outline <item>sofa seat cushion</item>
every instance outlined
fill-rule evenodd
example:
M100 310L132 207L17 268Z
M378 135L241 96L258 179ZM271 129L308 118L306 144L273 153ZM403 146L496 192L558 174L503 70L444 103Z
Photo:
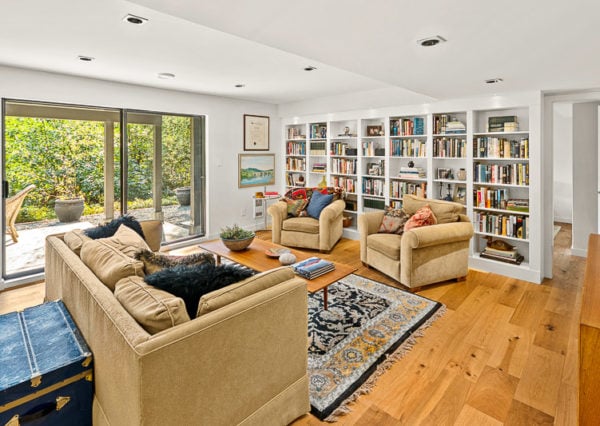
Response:
M92 240L91 238L86 235L83 229L78 229L69 231L64 234L63 240L72 251L79 256L82 247L85 242Z
M289 218L283 221L282 229L286 231L295 231L307 233L318 234L319 232L319 220L311 217L297 217L295 218Z
M464 213L465 209L464 205L458 203L440 200L430 199L426 199L407 194L403 198L403 209L411 216L415 214L418 210L426 205L429 205L439 224L455 222L459 221L459 215Z
M113 291L117 282L123 278L135 275L143 277L144 275L143 263L130 257L122 252L116 247L110 244L104 239L86 241L81 248L81 258L84 264L108 287Z
M197 317L208 313L241 299L295 277L295 275L291 267L281 267L258 274L241 281L203 295L200 299L197 313Z
M367 248L375 250L384 255L394 260L400 260L400 252L401 242L402 236L397 234L378 233L372 234L367 237Z
M154 334L179 324L190 321L190 317L187 313L183 299L175 296L167 292L148 285L144 282L143 278L136 276L132 276L121 279L115 284L115 296L128 313L150 334Z

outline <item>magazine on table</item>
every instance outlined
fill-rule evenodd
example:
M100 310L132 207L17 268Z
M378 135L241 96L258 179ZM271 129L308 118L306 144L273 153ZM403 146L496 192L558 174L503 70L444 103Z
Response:
M333 263L329 261L321 259L317 257L311 257L311 258L298 262L292 265L293 268L296 273L304 278L308 279L312 279L331 271L335 269L335 267Z

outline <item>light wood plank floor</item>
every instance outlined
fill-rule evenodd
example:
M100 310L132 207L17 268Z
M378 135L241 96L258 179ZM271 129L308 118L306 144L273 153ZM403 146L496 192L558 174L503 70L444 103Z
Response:
M470 271L466 281L426 288L417 293L446 304L447 313L433 324L410 352L381 376L372 392L359 398L351 407L351 413L340 418L337 423L347 425L527 425L547 424L577 425L578 337L578 324L581 302L581 287L586 259L570 256L571 225L561 224L562 228L555 240L553 278L538 285L475 270ZM358 256L358 241L343 239L326 258L356 266L357 274L396 286L394 281L374 270L363 267ZM0 293L0 314L42 302L44 289L43 283ZM295 421L294 426L322 424L313 416L307 415ZM258 238L270 239L270 232L259 232Z

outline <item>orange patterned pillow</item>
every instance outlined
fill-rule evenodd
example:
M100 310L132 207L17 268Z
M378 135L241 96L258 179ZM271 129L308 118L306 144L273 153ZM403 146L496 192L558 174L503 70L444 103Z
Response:
M416 211L414 215L407 221L404 227L404 232L414 228L432 225L437 224L437 220L430 207L429 204L427 204Z

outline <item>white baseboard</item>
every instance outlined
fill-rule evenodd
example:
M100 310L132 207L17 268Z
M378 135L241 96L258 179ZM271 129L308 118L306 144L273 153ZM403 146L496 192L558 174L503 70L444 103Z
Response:
M587 258L587 249L583 249L571 248L571 255L581 257Z

